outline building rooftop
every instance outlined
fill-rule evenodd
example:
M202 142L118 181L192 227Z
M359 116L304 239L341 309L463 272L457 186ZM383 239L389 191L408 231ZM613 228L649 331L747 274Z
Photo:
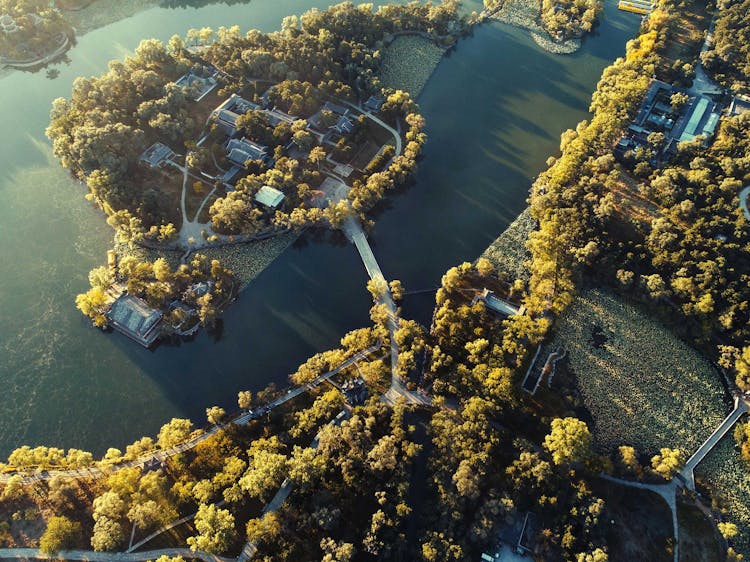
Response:
M742 95L738 95L733 98L729 108L729 115L734 116L750 111L750 97Z
M246 138L240 139L230 139L227 143L226 147L229 160L234 163L242 165L249 160L260 160L265 162L268 158L268 151L267 147L251 141Z
M386 99L380 96L374 95L371 96L365 101L364 106L365 109L372 112L377 112L381 109L383 104L385 103Z
M255 200L262 205L269 208L274 209L278 208L283 201L285 196L282 192L269 186L263 186L255 196Z
M196 74L191 71L177 79L175 82L178 86L188 89L193 94L192 98L195 102L200 101L214 89L215 89L218 83L215 73L208 76L201 76Z
M175 154L170 147L158 142L152 145L141 154L139 161L144 163L151 168L157 168L162 167L174 157Z
M124 334L145 347L149 347L157 338L159 334L157 328L163 317L162 312L148 306L146 302L139 298L124 293L114 302L107 313L107 317L114 329Z

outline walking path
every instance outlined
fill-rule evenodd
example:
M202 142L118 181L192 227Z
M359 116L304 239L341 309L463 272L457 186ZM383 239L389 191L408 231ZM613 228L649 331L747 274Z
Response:
M744 396L736 396L734 409L690 458L677 476L667 483L663 484L646 484L617 478L604 474L600 474L600 478L630 487L652 491L662 497L668 504L672 513L675 546L674 557L674 562L678 562L679 528L677 513L676 497L678 486L682 485L677 481L681 479L689 490L695 491L694 469L712 449L728 432L741 417L750 410L750 397L747 392Z
M39 549L23 548L5 548L0 550L0 558L11 559L74 560L96 562L132 562L153 561L162 556L176 557L181 556L186 560L191 559L200 559L206 562L233 562L234 559L219 556L200 551L194 551L188 548L175 548L146 551L138 553L106 552L79 550L62 551L55 554L44 554Z
M740 396L736 396L733 410L723 421L694 454L690 458L680 472L680 474L685 481L686 487L692 491L695 491L695 487L694 470L713 448L729 431L742 416L750 410L750 402Z
M233 420L225 424L212 426L203 433L172 448L153 452L133 460L102 468L98 466L67 470L46 470L30 474L25 474L19 471L0 474L0 483L6 483L12 476L21 475L23 484L29 484L39 481L49 480L56 476L71 478L92 478L105 476L122 469L135 467L142 468L148 465L161 463L173 456L193 448L230 424L241 426L245 425L287 402L312 389L359 361L380 349L382 342L378 342L374 345L357 353L330 371L321 375L309 383L289 389L287 393L272 401L262 406L239 415Z
M688 92L694 95L714 95L723 93L722 88L710 79L703 68L700 56L699 54L695 69L695 74L692 85ZM711 23L705 40L701 49L701 54L707 51L713 43L713 32L715 27L715 23L718 12L721 8L719 2L717 5L717 13Z

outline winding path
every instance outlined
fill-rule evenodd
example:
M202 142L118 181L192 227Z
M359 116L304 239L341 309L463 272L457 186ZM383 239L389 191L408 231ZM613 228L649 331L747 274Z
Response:
M57 476L68 478L92 478L105 476L122 469L135 467L142 468L153 463L161 463L173 456L191 449L217 433L229 424L241 426L245 425L287 402L312 389L364 358L381 349L382 341L376 344L355 354L333 369L304 385L291 388L282 396L262 406L239 415L226 424L212 426L203 433L172 448L156 451L133 460L102 468L95 466L77 469L63 470L45 470L31 474L18 472L0 474L0 483L5 483L14 476L21 475L23 484L29 484L39 481L45 481Z
M679 562L679 528L676 499L677 487L674 479L667 483L663 484L646 484L618 478L603 474L599 474L602 479L625 486L653 492L663 498L669 507L672 515L673 531L675 544L673 562Z

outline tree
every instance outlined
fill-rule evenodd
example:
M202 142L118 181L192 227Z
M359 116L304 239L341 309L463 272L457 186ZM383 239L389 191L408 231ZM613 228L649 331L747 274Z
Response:
M485 276L491 275L496 271L492 263L486 258L480 257L477 262L476 267L479 274Z
M63 516L53 516L48 520L46 529L39 542L40 551L46 554L55 554L63 550L67 550L71 549L77 545L81 539L82 533L82 527L80 523L72 521Z
M201 504L195 517L195 527L199 534L186 540L192 551L200 550L214 554L222 554L228 550L236 538L235 521L231 513L227 510L218 508L215 504L207 505Z
M725 539L730 539L736 537L739 533L737 525L733 523L729 522L719 522L717 526L719 531Z
M162 449L167 449L177 445L187 440L192 430L192 423L187 419L174 418L160 429L157 439L157 445Z
M572 417L554 419L551 423L551 433L546 436L544 442L544 447L552 454L553 462L558 465L580 462L592 456L592 436L585 422Z
M238 394L238 407L243 410L246 410L252 408L252 395L251 391L240 391Z
M207 419L210 424L216 425L220 424L223 419L226 415L226 411L222 408L218 406L214 406L206 409L206 413Z
M241 487L248 492L250 496L259 498L265 501L269 498L270 494L278 488L283 480L287 469L287 459L285 455L265 450L257 450L254 454L248 470L239 481Z
M671 480L674 475L679 469L683 461L682 453L679 449L661 448L660 453L652 457L651 461L654 471L662 476L667 480Z

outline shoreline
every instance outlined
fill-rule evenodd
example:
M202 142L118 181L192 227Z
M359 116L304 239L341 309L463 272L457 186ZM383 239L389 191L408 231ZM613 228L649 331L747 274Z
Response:
M567 39L561 42L553 40L542 26L537 23L539 16L539 3L535 0L505 0L501 8L490 15L485 19L498 21L515 27L527 30L537 45L546 51L555 54L572 54L580 49L582 42L580 38Z

